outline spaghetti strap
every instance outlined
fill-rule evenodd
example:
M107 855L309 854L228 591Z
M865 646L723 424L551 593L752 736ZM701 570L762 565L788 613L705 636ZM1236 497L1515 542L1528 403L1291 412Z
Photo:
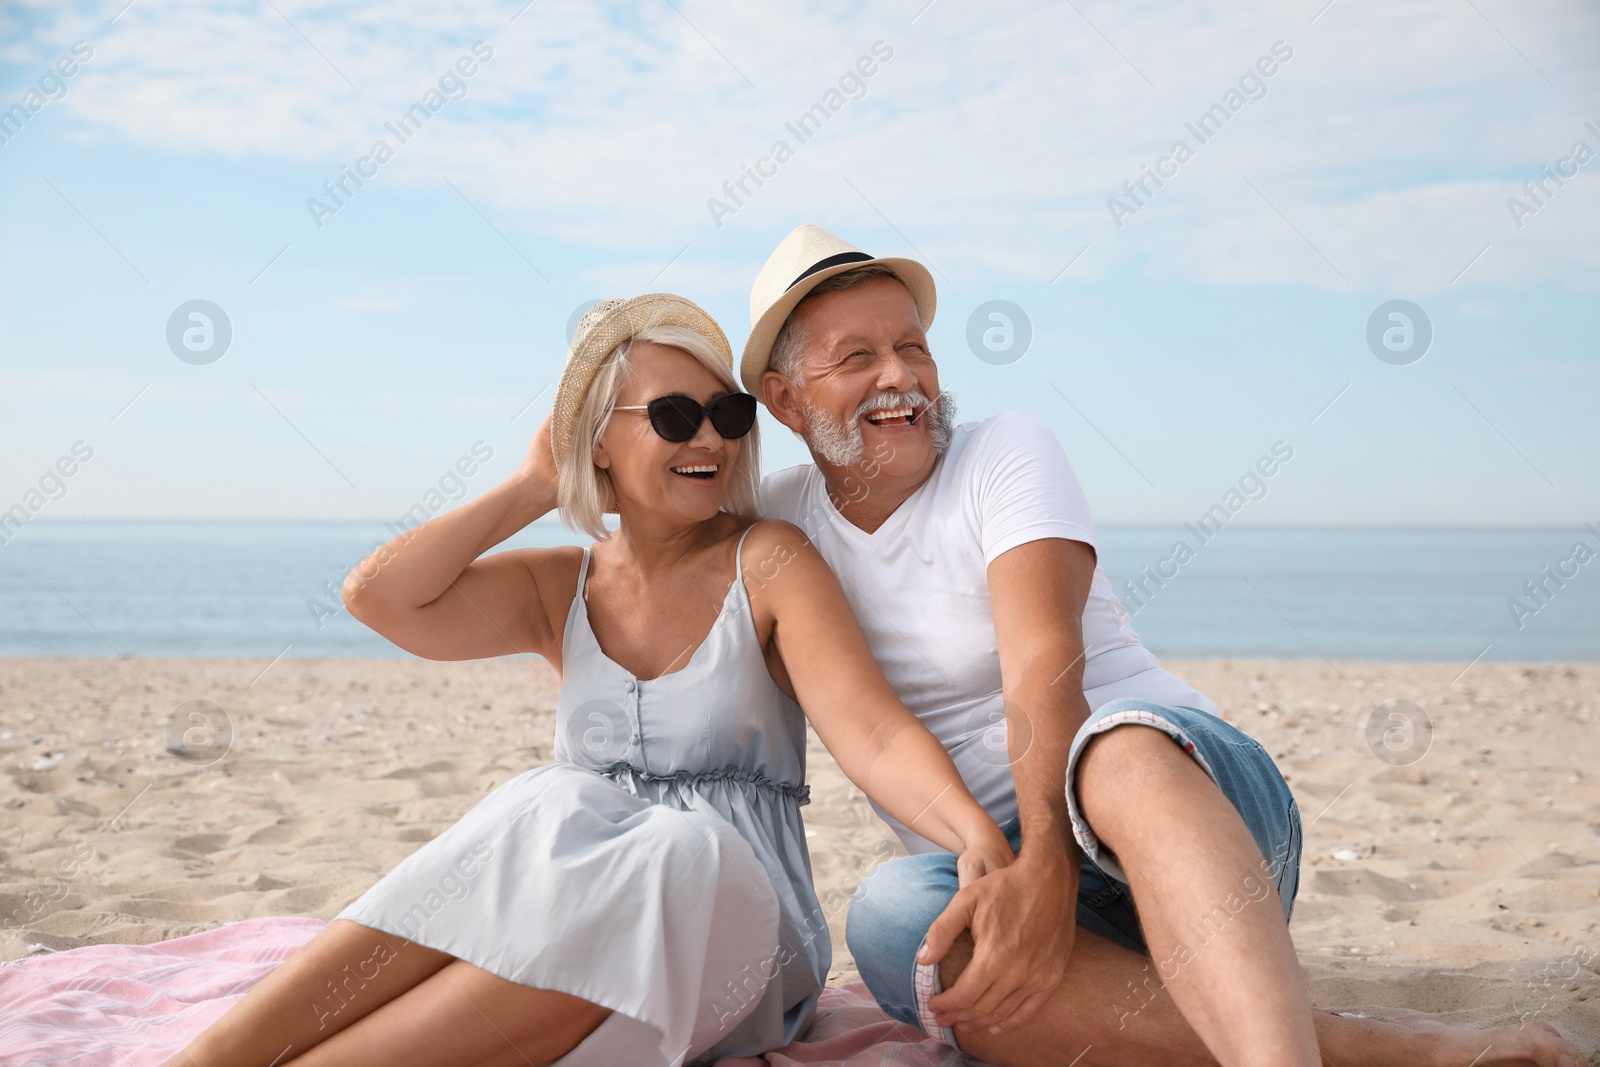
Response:
M582 547L582 557L578 574L575 598L586 602L586 579L590 558L590 548Z
M742 550L745 539L757 523L753 523L742 532L736 550L736 582L742 582L743 578L742 569Z

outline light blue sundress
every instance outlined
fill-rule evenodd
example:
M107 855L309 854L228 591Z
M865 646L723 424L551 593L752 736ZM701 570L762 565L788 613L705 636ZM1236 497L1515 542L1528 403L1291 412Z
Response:
M604 654L589 624L585 599L590 553L586 548L563 636L563 680L557 707L555 763L524 772L495 789L467 815L403 862L337 916L446 952L514 982L572 994L612 1009L613 1015L558 1064L645 1067L710 1062L723 1056L751 1056L792 1042L809 1022L832 961L829 933L814 888L799 806L807 802L804 715L772 681L755 631L741 561L711 632L680 671L641 681Z

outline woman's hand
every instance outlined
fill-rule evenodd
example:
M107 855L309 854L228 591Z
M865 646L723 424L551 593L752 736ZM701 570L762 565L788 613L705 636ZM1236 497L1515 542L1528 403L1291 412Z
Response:
M957 865L959 888L965 888L986 875L1008 867L1015 862L1015 856L1005 838L1000 836L997 841L983 841L967 847L959 855Z
M557 507L558 477L552 450L551 435L552 415L547 414L536 431L521 465L513 479L519 484L530 507L539 515L547 514Z
M368 556L345 578L344 603L353 616L400 647L426 659L457 660L530 652L547 656L555 645L555 631L543 607L535 571L547 549L517 549L488 555L489 550L556 508L557 475L551 449L551 417L545 416L515 474L480 497L401 533Z

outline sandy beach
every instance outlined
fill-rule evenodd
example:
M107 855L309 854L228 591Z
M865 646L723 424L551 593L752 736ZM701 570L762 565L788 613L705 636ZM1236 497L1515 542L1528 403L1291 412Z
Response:
M533 659L448 664L395 660L82 660L0 659L0 959L105 942L149 943L257 915L307 915L326 919L510 776L551 759L554 688L549 670ZM1167 664L1211 696L1234 722L1268 746L1294 789L1306 829L1301 885L1292 930L1318 1007L1388 1016L1424 1010L1470 1026L1544 1018L1600 1064L1600 744L1600 664L1429 664L1230 660ZM858 880L901 848L813 737L807 824L818 887L834 933L833 985L856 979L842 934L848 899ZM191 712L206 712L227 731L211 734Z

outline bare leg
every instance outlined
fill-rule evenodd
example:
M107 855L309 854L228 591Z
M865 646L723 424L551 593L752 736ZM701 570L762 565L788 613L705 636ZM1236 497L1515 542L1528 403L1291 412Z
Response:
M1027 1025L995 1036L982 1028L956 1031L963 1050L1002 1067L1030 1067L1077 1062L1077 1067L1276 1062L1258 1046L1240 1049L1241 1025L1251 1013L1283 1016L1258 1022L1272 1039L1290 1043L1284 1062L1317 1062L1315 1048L1335 1067L1526 1067L1584 1067L1577 1051L1545 1023L1480 1030L1454 1030L1424 1019L1391 1023L1312 1012L1275 892L1251 904L1192 950L1190 962L1166 969L1172 980L1163 984L1155 962L1181 959L1172 948L1186 913L1202 915L1241 884L1226 877L1244 871L1260 876L1261 853L1235 810L1199 767L1161 731L1128 725L1097 737L1080 765L1079 796L1096 831L1129 870L1151 954L1150 960L1079 928L1066 979L1054 997ZM963 936L941 963L941 983L949 989L971 958L970 934ZM1215 879L1222 872L1221 895L1208 902L1201 878ZM1151 935L1152 914L1166 924L1166 950ZM1214 1047L1203 1036L1206 1026L1223 1034ZM1176 887L1180 893L1171 902L1155 899ZM1217 975L1231 960L1239 973ZM1151 810L1170 814L1149 820Z
M604 1021L611 1011L568 994L524 986L499 977L461 960L456 960L421 983L292 1062L292 1067L387 1067L400 1063L422 1067L528 1067L558 1060L578 1045Z
M1024 1026L995 1035L983 1027L957 1028L956 1035L963 1051L1000 1067L1056 1067L1074 1062L1075 1067L1136 1067L1157 1063L1165 1067L1213 1067L1217 1062L1156 981L1153 994L1145 989L1147 959L1079 927L1065 979L1053 997ZM973 945L970 933L963 933L939 964L943 988L950 988L971 959ZM1135 988L1142 990L1145 1000L1131 1000L1137 1011L1116 1010Z
M1000 1067L1146 1067L1215 1067L1218 1063L1167 994L1148 959L1079 928L1066 979L1056 995L1025 1026L996 1036L985 1029L957 1030L962 1049ZM1475 1030L1453 1029L1426 1018L1396 1021L1348 1018L1314 1010L1311 1016L1325 1063L1341 1067L1585 1067L1580 1055L1551 1027L1543 1023ZM971 935L964 933L941 963L941 982L949 989L971 958Z
M274 970L184 1050L164 1063L163 1067L265 1067L304 1053L444 968L454 957L347 920L335 920Z
M1124 725L1099 735L1088 743L1079 765L1078 796L1085 817L1127 872L1145 940L1169 996L1219 1062L1232 1067L1254 1064L1316 1067L1321 1061L1307 990L1274 884L1263 875L1263 853L1235 808L1204 771L1163 732L1143 725Z
M516 1067L558 1059L602 1023L610 1011L575 997L510 982L447 954L353 922L336 920L276 969L164 1067L264 1067L288 1064L470 1063L486 1067L502 1061Z

